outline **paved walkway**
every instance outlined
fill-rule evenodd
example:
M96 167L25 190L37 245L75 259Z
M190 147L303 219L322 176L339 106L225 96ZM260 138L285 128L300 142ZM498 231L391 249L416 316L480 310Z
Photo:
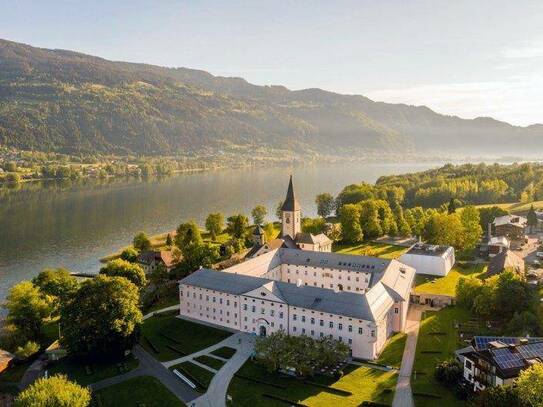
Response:
M135 356L139 361L139 366L133 371L97 382L90 386L93 390L97 390L123 382L134 377L143 376L152 376L156 378L178 398L184 402L188 403L197 398L199 394L184 383L176 376L140 346L136 345L133 350Z
M157 314L165 312L179 309L179 304L177 304L151 312L143 316L143 320L145 320Z
M411 387L410 380L415 358L415 354L423 307L415 304L411 304L408 313L406 324L406 330L407 338L398 379L392 407L414 407L414 402Z
M40 377L44 376L45 372L44 369L45 365L45 361L40 357L32 363L23 375L18 385L19 389L22 390L29 386Z

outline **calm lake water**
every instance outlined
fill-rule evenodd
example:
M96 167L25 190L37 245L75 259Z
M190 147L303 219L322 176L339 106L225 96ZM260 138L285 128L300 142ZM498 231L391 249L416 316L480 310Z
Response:
M375 182L379 176L417 171L438 166L430 163L411 164L355 164L284 168L229 170L172 176L168 178L143 181L132 179L119 179L108 182L92 180L76 184L40 183L24 185L15 190L0 189L0 303L5 297L10 286L24 279L30 279L46 267L64 267L72 271L97 272L100 266L98 259L128 244L136 232L143 231L150 235L175 229L178 224L191 218L202 224L208 213L218 211L227 215L240 212L249 215L251 208L258 204L264 204L270 213L269 218L273 220L277 203L285 197L289 173L294 175L294 185L305 216L316 216L315 196L322 192L338 193L345 185L362 181Z

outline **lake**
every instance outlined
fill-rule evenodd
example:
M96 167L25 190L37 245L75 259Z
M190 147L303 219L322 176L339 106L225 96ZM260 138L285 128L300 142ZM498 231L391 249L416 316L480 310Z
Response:
M274 220L277 203L285 197L289 175L293 173L295 190L305 216L316 216L315 196L322 192L329 192L335 195L346 185L363 181L374 183L379 176L417 171L439 166L435 163L383 164L351 164L287 168L272 168L229 170L177 175L168 178L143 181L132 179L118 179L110 181L87 180L76 184L51 182L25 184L14 190L0 187L0 303L5 297L10 286L22 280L31 278L47 267L64 267L72 271L85 272L97 272L100 266L99 259L130 243L133 236L141 230L151 235L175 229L182 222L193 219L202 225L209 212L222 212L226 216L236 213L250 214L250 209L260 203L268 208L270 220Z

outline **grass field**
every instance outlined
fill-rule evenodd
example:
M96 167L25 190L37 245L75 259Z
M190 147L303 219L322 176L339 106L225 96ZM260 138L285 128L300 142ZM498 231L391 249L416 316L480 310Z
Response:
M229 347L222 347L220 348L215 350L210 353L212 354L226 359L230 359L236 352L236 349Z
M310 406L359 406L364 401L371 401L391 404L393 397L393 393L397 379L397 372L385 372L380 370L352 365L348 365L344 372L344 376L338 379L320 375L310 378L305 381L299 379L268 372L261 366L251 361L247 361L237 373L241 376L263 381L259 383L239 377L233 377L227 392L233 399L232 406L281 406L286 404L261 396L265 393L281 397L288 400ZM398 334L391 338L377 363L396 366L400 365L406 338L405 334ZM339 394L336 390L353 393L351 395ZM333 389L327 389L320 386L328 386ZM318 386L307 382L317 383Z
M204 393L209 385L215 374L193 363L187 361L177 365L170 367L171 370L177 369L181 373L185 375L190 379L195 380L198 387L197 390L202 393Z
M207 355L203 355L195 358L193 359L200 363L201 363L214 369L217 370L221 369L222 367L226 362L223 361L209 356Z
M122 374L134 369L138 366L138 361L131 356L127 358L117 361L112 361L105 363L90 363L81 361L67 357L62 359L47 369L50 375L59 373L67 375L69 379L83 385L88 385L107 378ZM89 371L85 368L88 367Z
M520 213L527 212L533 204L535 209L543 209L543 201L535 201L533 202L524 203L520 202L515 203L493 204L476 205L478 208L491 207L496 206L509 211L513 213Z
M231 333L180 319L172 315L164 314L166 315L152 317L144 321L140 342L145 349L161 361L171 360L176 358L196 352L217 343L231 335ZM148 341L149 341L157 348L158 354L153 350ZM181 351L177 353L172 347Z
M402 255L407 249L405 247L373 242L368 242L360 244L354 245L333 244L333 251L342 254L358 255L373 256L388 259L395 259Z
M94 393L95 402L92 405L107 407L115 407L119 406L128 407L139 407L143 406L150 407L161 407L165 406L178 407L186 406L182 402L155 378L150 376L141 376L126 381L100 390ZM96 400L99 399L99 404Z
M439 395L441 399L430 398L414 395L416 407L432 407L438 405L442 407L464 406L466 402L458 400L450 390L440 384L434 377L435 366L440 362L454 357L454 351L468 344L460 340L458 324L470 324L478 326L477 330L478 334L486 334L484 325L470 319L470 312L460 307L447 307L439 311L427 311L423 316L417 344L414 368L411 380L413 392L429 393Z
M478 278L486 272L486 265L482 264L471 266L464 268L457 265L451 269L447 276L443 277L438 277L427 275L416 275L415 286L415 292L418 294L437 294L455 296L457 282L462 278Z

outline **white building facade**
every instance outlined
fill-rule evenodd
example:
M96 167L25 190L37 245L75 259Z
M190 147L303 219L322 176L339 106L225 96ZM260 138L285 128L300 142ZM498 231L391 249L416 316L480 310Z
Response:
M421 274L437 276L446 276L455 264L455 252L453 247L449 246L442 246L417 243L412 247L398 259L401 262L416 269L416 274Z
M415 274L415 270L394 260L320 252L310 252L293 249L279 248L222 271L201 269L182 280L179 287L180 303L180 316L262 336L281 330L291 335L306 335L316 339L328 335L349 345L353 357L372 360L378 357L387 340L393 333L404 330L409 302L409 295Z

